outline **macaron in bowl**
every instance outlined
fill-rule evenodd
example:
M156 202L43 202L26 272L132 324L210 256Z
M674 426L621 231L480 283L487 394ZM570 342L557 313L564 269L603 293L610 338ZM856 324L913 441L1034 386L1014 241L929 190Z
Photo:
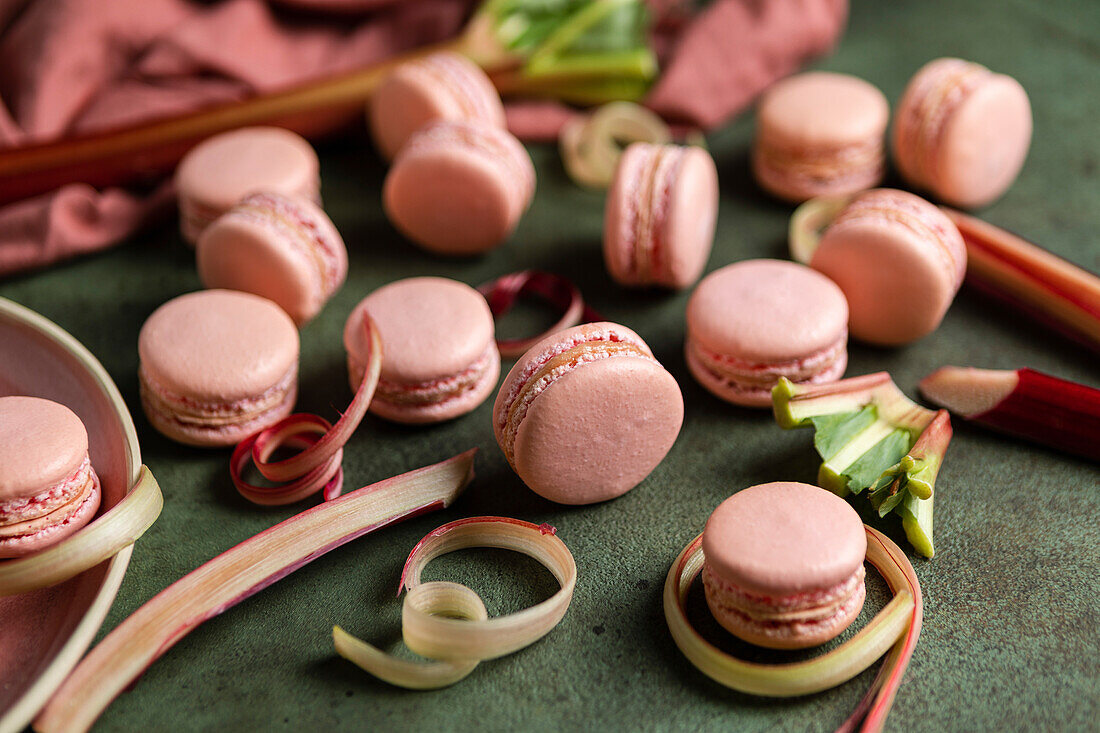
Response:
M215 135L198 144L185 155L177 168L174 179L179 201L181 230L184 238L189 244L195 244L203 230L247 195L259 190L273 191L320 202L319 162L316 153L304 138L286 129L274 127L247 127Z
M139 377L142 405L151 424L167 437L182 443L199 446L229 446L289 415L297 397L299 347L298 332L291 318L274 302L253 294L228 290L207 290L181 295L160 306L146 321L139 334Z
M383 205L388 218L405 236L432 252L444 255L470 255L482 253L499 245L511 234L533 197L535 186L535 172L530 156L519 141L504 129L480 123L441 121L432 124L413 135L395 160L384 182Z
M493 316L484 297L466 284L441 277L418 277L396 281L374 291L357 305L346 322L344 340L348 355L349 382L353 391L358 390L369 354L362 315L369 313L382 341L383 358L379 382L369 408L372 413L395 422L418 424L440 422L466 414L480 405L495 389L500 370L500 356L495 342Z
M101 502L100 481L90 462L87 432L80 418L67 407L51 400L24 396L0 397L0 559L23 557L58 542L76 532L93 518Z
M876 189L861 194L845 207L825 231L811 257L810 266L832 279L846 295L850 312L849 327L852 335L865 342L882 345L902 345L919 339L937 329L961 284L966 269L966 249L958 229L942 211L918 196L894 189Z
M706 600L715 620L734 635L754 645L777 649L796 649L819 645L839 635L858 616L865 599L866 532L858 515L845 500L819 487L795 482L774 482L743 489L721 503L708 520L701 540L705 559L702 571Z
M823 383L838 380L847 366L848 305L843 293L830 279L805 266L787 261L760 259L735 263L714 271L699 283L688 302L685 357L692 375L708 391L733 404L751 407L771 407L771 389L784 377L796 383Z
M511 369L497 394L493 415L495 436L510 465L529 488L545 498L564 504L588 504L615 498L636 486L661 462L677 438L683 419L683 399L677 382L653 356L647 345L632 329L606 322L581 325L552 334L533 346Z
M464 56L451 52L438 52L424 58L404 63L387 76L373 94L368 109L368 116L376 145L385 158L392 159L412 134L435 120L466 120L500 128L505 127L505 115L500 96L483 70Z
M718 177L713 159L702 148L635 143L626 148L620 159L606 200L603 241L604 261L612 278L622 285L660 285L677 289L688 287L698 279L706 264L713 243L718 207Z
M259 192L247 196L208 227L199 238L196 248L197 264L200 278L206 288L222 288L248 292L267 298L282 307L299 326L311 320L345 281L348 265L347 252L342 238L326 214L309 200L272 192Z
M1013 77L993 72L981 65L956 58L941 58L924 65L909 82L895 113L892 142L893 154L903 177L912 185L930 191L940 200L961 207L982 207L999 198L1016 179L1028 153L1032 132L1032 118L1029 100L1025 89Z
M794 203L818 196L850 194L880 184L885 171L885 133L889 118L889 106L884 94L871 84L851 75L817 71L794 75L772 85L763 96L758 108L752 159L753 172L760 185L775 196Z

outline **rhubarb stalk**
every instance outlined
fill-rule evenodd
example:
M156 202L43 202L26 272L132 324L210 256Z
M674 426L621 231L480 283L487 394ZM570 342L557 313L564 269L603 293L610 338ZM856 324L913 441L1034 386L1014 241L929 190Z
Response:
M1014 370L993 370L951 366L945 366L924 378L919 385L922 394L932 402L971 422L1096 461L1100 461L1100 390L1026 368Z
M480 285L478 289L486 299L494 317L500 317L510 311L521 295L533 295L564 312L559 320L547 330L533 337L518 339L497 339L497 345L503 358L517 358L522 355L533 345L548 335L583 322L595 322L604 320L598 313L586 305L578 288L570 281L562 276L535 270L527 270L502 276L490 282Z
M87 731L108 704L152 663L194 628L335 548L382 527L419 514L449 506L473 477L474 449L442 462L381 481L304 511L244 541L206 563L163 590L108 634L73 671L37 718L33 727L39 731Z
M821 385L795 384L782 377L772 393L774 414L779 425L785 429L812 426L815 430L814 445L823 461L818 474L818 484L841 496L865 491L881 518L892 511L900 516L908 539L917 551L930 558L934 555L932 511L935 481L952 434L950 420L947 411L934 412L912 402L898 389L887 373L882 372Z

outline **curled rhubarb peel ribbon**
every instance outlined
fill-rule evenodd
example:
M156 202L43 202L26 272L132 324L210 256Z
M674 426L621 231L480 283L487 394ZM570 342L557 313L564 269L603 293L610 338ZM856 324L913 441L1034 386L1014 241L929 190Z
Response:
M867 625L845 643L823 655L807 661L787 664L761 664L742 661L713 646L696 631L687 616L686 603L688 591L704 564L701 534L685 547L671 567L665 583L663 599L666 620L676 645L696 668L719 683L745 693L771 697L789 697L810 694L834 687L858 675L893 646L892 651L868 695L874 704L856 712L864 722L861 730L876 731L881 729L919 635L923 614L922 598L919 583L905 554L891 540L865 524L868 543L867 560L876 567L886 580L895 597Z
M586 305L579 289L568 278L542 271L527 270L505 275L478 287L479 292L486 298L493 316L498 317L509 312L521 295L533 295L548 303L553 307L563 311L561 318L546 331L533 337L520 339L497 339L497 345L503 358L517 358L537 342L551 334L584 322L592 322L604 320L600 314Z
M402 609L403 640L410 650L432 661L421 663L397 659L335 626L333 638L337 653L383 681L411 689L435 689L450 685L469 675L481 660L496 658L519 650L542 638L562 620L569 606L576 583L576 565L572 555L552 527L509 518L492 516L468 518L448 523L431 532L415 546L405 564L399 590L407 590ZM420 582L421 571L433 558L468 547L491 547L523 552L543 564L556 578L561 588L547 600L515 613L489 619L481 598L470 588L453 582Z
M369 351L364 376L348 408L334 426L322 417L306 413L293 414L247 438L236 447L230 459L231 478L239 493L252 502L263 505L282 505L296 502L321 490L326 501L336 498L342 489L343 473L341 466L343 448L364 417L379 381L383 350L378 330L369 316L364 313L364 323ZM248 483L243 478L243 473L250 460L265 478L282 484L275 487L263 487ZM285 447L300 448L301 452L281 461L270 461L275 451Z

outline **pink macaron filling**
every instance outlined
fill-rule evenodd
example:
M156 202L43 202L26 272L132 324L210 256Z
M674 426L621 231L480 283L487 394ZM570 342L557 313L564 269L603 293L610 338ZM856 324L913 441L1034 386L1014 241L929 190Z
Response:
M885 155L882 141L878 139L854 142L838 146L808 149L792 148L787 144L770 142L767 138L761 138L754 150L754 165L758 175L784 189L793 186L812 190L849 189L873 185L882 179L885 169Z
M398 382L380 378L373 400L406 407L425 407L462 399L469 393L481 386L488 374L499 366L499 354L495 342L490 342L480 357L466 369L456 374L437 379L411 383ZM365 362L355 354L349 352L348 359L349 373L355 385L361 383L365 370Z
M666 244L662 239L671 204L674 185L685 157L684 149L673 146L651 146L646 151L647 155L639 162L639 168L629 180L625 197L626 211L621 223L620 242L627 270L636 281L643 283L661 280L667 268Z
M65 479L35 495L15 498L0 503L0 537L4 528L10 526L45 516L70 503L86 490L88 484L95 480L95 474L86 456L80 466Z
M842 375L847 365L847 329L833 343L824 349L806 357L773 363L758 363L744 360L708 349L689 336L687 343L688 358L700 366L711 377L729 389L749 395L758 393L770 398L771 390L782 376L796 383L814 384L834 381Z
M93 517L101 501L100 481L86 456L79 467L62 481L33 496L16 498L0 503L0 558L19 557L58 541L80 529Z

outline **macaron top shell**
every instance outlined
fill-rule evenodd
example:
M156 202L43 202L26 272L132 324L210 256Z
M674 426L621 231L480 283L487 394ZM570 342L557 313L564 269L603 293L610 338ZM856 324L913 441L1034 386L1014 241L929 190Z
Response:
M88 455L88 435L80 418L67 407L53 401L35 397L11 396L0 398L0 502L35 495L67 479L80 467Z
M261 189L308 196L317 190L319 178L319 163L315 151L302 137L286 129L274 127L248 127L216 135L200 143L183 158L176 172L175 181L179 194L218 210L227 210L248 194Z
M461 282L439 277L417 277L397 281L379 288L362 300L349 317L344 330L344 342L349 353L365 356L367 345L362 320L363 311L369 312L379 331L383 348L381 379L404 383L421 383L454 375L468 368L481 357L494 338L494 320L485 298L473 288Z
M757 134L766 138L766 142L777 145L836 147L862 143L882 136L889 120L889 106L884 94L873 85L854 76L829 72L809 72L789 77L772 85L764 95L757 113Z
M773 482L744 489L721 503L707 521L702 542L706 562L716 575L744 590L772 597L781 597L831 588L848 580L862 566L866 553L866 534L859 516L847 502L830 492L815 486L796 482Z
M249 293L225 290L207 290L182 295L160 306L146 321L139 334L139 352L141 367L148 379L171 393L206 401L233 401L255 397L279 383L296 367L299 355L298 331L290 317L272 301Z
M691 338L705 349L743 361L764 364L795 359L814 354L831 347L845 334L849 315L847 302L839 287L824 275L797 263L766 259L734 263L709 274L697 287L688 303L687 320Z

